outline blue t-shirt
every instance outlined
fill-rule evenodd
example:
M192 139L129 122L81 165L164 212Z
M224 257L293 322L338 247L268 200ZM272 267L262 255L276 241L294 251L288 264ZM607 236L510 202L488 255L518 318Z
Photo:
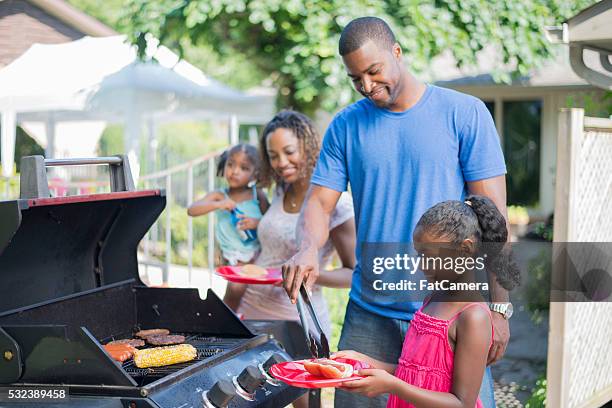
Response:
M360 273L361 247L363 243L411 243L414 228L422 214L433 205L446 200L463 200L467 192L466 182L485 179L506 174L506 169L498 135L490 114L483 102L475 97L429 84L421 99L411 108L400 113L379 108L366 98L346 107L334 117L325 135L319 159L311 183L344 192L349 182L353 198L357 230L356 267L353 276L350 298L363 308L377 314L398 319L411 320L414 312L421 306L420 302L410 302L377 304L362 297Z

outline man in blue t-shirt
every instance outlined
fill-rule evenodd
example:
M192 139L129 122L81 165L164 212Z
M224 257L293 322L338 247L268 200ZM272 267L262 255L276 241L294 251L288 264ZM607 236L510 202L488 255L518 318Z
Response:
M339 346L341 350L352 349L390 363L397 363L408 324L421 303L407 302L398 303L380 302L363 294L361 278L361 252L363 243L410 243L416 222L429 207L446 200L462 200L468 194L486 195L493 200L502 213L506 215L505 165L498 136L490 114L483 103L475 97L419 82L402 64L402 51L391 30L383 20L373 17L364 17L352 21L342 32L339 48L346 70L356 89L364 98L344 109L335 116L325 135L318 163L311 180L311 189L303 207L298 235L301 250L283 267L285 289L294 303L302 281L309 288L318 278L318 250L327 240L329 218L341 194L350 182L354 205L357 230L357 265L353 275L351 292ZM495 338L489 357L489 363L502 358L509 338L508 314L508 293L490 278L492 301L500 313L494 313ZM371 399L337 390L335 407L384 407L387 399L383 396ZM488 369L479 395L485 407L494 407L492 381Z

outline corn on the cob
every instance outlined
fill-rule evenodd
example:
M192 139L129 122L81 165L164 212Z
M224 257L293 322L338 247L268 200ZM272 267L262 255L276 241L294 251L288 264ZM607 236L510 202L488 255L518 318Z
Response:
M133 360L136 366L140 368L157 367L165 366L190 361L195 359L197 355L197 351L191 344L180 344L182 345L160 347L138 350L135 352Z

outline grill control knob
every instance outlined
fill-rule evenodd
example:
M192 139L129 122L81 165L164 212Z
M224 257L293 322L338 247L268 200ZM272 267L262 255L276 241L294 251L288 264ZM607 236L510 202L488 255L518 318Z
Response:
M253 366L247 366L240 374L237 379L238 383L246 393L251 394L264 384L266 380L262 373L261 373L259 369Z
M282 355L278 353L274 353L270 358L264 362L262 366L266 373L270 374L270 370L273 365L281 363L287 361Z
M205 397L212 406L216 408L223 408L227 407L230 401L236 396L236 392L234 387L230 381L224 380L220 380L207 392Z

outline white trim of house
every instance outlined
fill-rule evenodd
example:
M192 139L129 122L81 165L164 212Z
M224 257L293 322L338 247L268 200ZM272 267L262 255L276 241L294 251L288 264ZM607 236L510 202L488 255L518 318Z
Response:
M564 108L566 97L577 92L590 92L598 89L586 84L585 85L546 87L530 87L495 85L480 85L452 86L451 88L461 92L475 96L485 101L495 102L494 116L496 127L502 141L503 141L503 108L501 102L506 101L531 100L542 100L542 107L540 150L540 176L539 207L534 209L532 213L538 216L545 217L554 211L557 137L558 129L558 116L559 109Z

